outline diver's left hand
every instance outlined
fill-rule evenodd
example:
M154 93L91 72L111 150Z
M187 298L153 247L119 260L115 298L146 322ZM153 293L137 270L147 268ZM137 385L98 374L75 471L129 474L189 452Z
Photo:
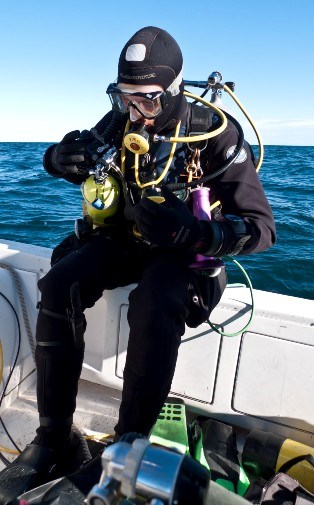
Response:
M142 198L138 204L134 207L134 217L139 231L145 240L154 245L165 247L180 247L187 250L192 248L198 240L200 235L200 225L198 220L191 212L186 205L167 188L163 186L162 193L166 201L160 204L153 201L146 197Z

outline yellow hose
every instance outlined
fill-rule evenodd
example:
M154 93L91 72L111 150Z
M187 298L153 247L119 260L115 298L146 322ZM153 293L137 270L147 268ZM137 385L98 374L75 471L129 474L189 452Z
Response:
M164 140L175 144L176 142L185 143L200 142L216 136L223 132L227 125L227 119L222 110L215 106L210 102L199 96L185 91L184 95L189 98L195 99L213 110L218 115L222 121L222 125L213 131L191 137L171 137ZM251 117L235 94L230 89L227 85L223 85L223 89L227 92L239 107L251 125L254 131L258 141L260 153L256 167L256 173L260 170L263 161L264 153L264 149L261 137ZM125 146L123 142L121 155L122 167L122 172L125 173ZM155 181L151 183L140 184L141 188L158 183ZM220 204L220 200L211 205L211 210ZM134 167L138 169L138 154L136 159ZM125 131L126 131L131 122L128 121ZM139 184L138 176L137 178L137 183ZM165 170L163 172L164 175Z
M181 137L177 136L180 129L180 122L178 123L174 137L170 137L167 141L173 144L169 158L167 163L162 173L157 180L152 181L142 184L139 179L139 155L135 153L135 176L137 185L142 189L150 186L157 185L161 182L168 171L171 164L176 147L177 142L184 143L200 142L212 138L218 135L226 129L227 123L227 119L224 113L218 108L206 100L198 96L188 92L184 92L185 97L196 99L213 110L217 115L221 118L222 122L221 126L211 132L207 132L204 134L186 137Z
M223 123L215 130L204 134L186 137L180 137L176 136L164 139L165 141L173 143L185 143L200 142L214 137L220 134L226 129L227 125L227 119L223 111L218 108L211 103L204 99L198 96L191 93L185 91L184 94L186 97L194 99L200 102L205 105L211 109L219 116ZM124 175L125 172L125 154L126 146L122 142L121 157L121 170ZM131 122L127 121L124 134L130 126ZM145 183L145 187L151 185L150 183ZM177 128L176 135L177 135L178 130ZM156 181L153 183L156 184Z
M145 183L141 184L139 177L139 155L135 153L135 177L137 185L142 189L146 187L158 185L163 179L167 173L170 167L176 148L177 142L172 142L171 151L165 167L164 168L160 176L155 180ZM176 135L178 134L180 130L181 122L179 122L176 128ZM176 138L180 138L178 137L173 137Z
M5 452L11 454L15 454L17 455L21 453L19 451L15 449L11 449L1 446L0 445L0 450L1 452Z
M236 96L230 89L227 85L223 85L223 89L230 95L232 99L236 102L240 109L248 120L252 127L256 135L259 145L260 153L258 161L256 168L257 173L261 167L263 161L264 153L264 149L260 134L259 133L251 117L239 100Z
M211 103L197 95L190 93L185 91L184 94L186 97L194 99L202 103L213 110L220 118L222 122L221 126L214 130L215 131L204 133L206 134L191 136L193 137L173 137L165 139L170 142L190 143L195 142L200 142L214 137L218 135L224 131L227 125L227 119L223 111L218 108Z

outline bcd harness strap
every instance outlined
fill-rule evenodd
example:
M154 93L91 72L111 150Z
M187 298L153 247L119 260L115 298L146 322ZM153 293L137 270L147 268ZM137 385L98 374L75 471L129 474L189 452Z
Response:
M208 132L211 128L213 124L213 117L214 113L207 107L199 106L195 104L191 104L190 108L189 117L187 122L188 126L187 131L187 135L191 136ZM201 150L205 148L207 144L207 141L201 141L203 142L192 143L192 151L196 147Z
M194 103L189 105L189 111L187 120L186 135L192 138L197 135L202 135L208 132L211 128L213 121L213 113L209 108L200 106L199 106ZM188 179L188 183L191 183L193 179L199 180L203 175L203 171L201 167L200 156L202 151L207 147L208 141L206 140L199 142L189 142L186 147L189 149L190 153L186 153L186 170Z

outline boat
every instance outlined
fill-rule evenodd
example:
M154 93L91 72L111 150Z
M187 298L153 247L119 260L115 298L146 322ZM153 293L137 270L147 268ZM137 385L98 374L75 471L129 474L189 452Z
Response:
M76 411L74 417L75 429L86 439L96 440L104 448L102 457L103 473L99 483L94 482L85 501L71 488L64 501L40 501L48 489L43 486L31 498L27 492L18 505L44 503L54 504L87 503L93 505L137 503L126 499L140 497L139 503L182 505L175 493L181 480L189 483L195 492L190 501L184 487L182 504L241 505L250 503L243 497L251 483L243 469L245 460L250 470L259 452L264 465L270 453L275 462L274 473L296 456L298 461L294 473L301 483L306 482L314 500L314 301L255 289L248 284L228 285L210 320L195 328L186 328L179 350L178 360L169 398L164 406L148 440L137 437L111 444L120 405L129 329L127 319L128 297L135 284L104 292L93 308L86 309L85 357L79 385ZM0 239L0 369L1 387L0 414L0 470L16 458L18 452L31 442L38 424L38 414L36 404L35 331L40 294L36 284L50 269L51 248ZM213 479L214 472L206 453L206 438L199 435L206 423L215 429L232 433L236 442L235 453L240 476L236 485L231 486L228 479ZM263 146L258 132L250 116L233 93L234 83L223 84L220 72L213 72L206 81L186 81L184 85L212 90L211 102L189 93L185 94L222 114L221 89L232 97L253 127L259 146L258 171L263 161ZM105 154L98 159L106 170L116 168ZM58 481L47 486L55 486L55 495L63 484ZM278 439L280 443L277 456L272 453ZM183 468L190 470L182 477ZM219 439L214 444L219 451ZM225 448L227 439L220 444Z
M241 455L247 434L255 428L314 448L314 301L280 294L250 289L243 285L228 285L220 303L214 310L211 317L214 328L205 323L194 329L187 327L180 348L171 394L179 402L184 402L188 419L203 415L230 425L236 430L238 450ZM34 339L39 297L37 283L50 269L51 249L43 247L0 239L0 294L1 386L2 396L0 416L11 437L20 449L32 440L38 421L36 402L36 373L34 361ZM117 418L122 386L128 336L127 310L129 294L135 284L105 292L94 307L86 311L87 325L85 358L79 386L78 401L74 421L80 432L87 436L112 434ZM13 453L2 452L10 462L17 456L5 430L0 426L0 451L13 449ZM254 300L254 316L248 328L252 307L252 292ZM4 463L0 461L0 469L4 468ZM223 336L215 328L223 330ZM225 334L237 334L230 338Z

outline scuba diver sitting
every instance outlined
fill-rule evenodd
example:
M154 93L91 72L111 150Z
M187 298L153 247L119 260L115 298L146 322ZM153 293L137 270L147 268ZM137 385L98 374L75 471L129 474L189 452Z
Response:
M134 34L124 47L119 58L117 84L111 84L107 90L112 102L112 108L90 132L69 132L59 144L50 146L44 156L44 167L49 174L82 186L90 213L83 222L88 225L94 219L93 225L66 238L53 252L50 271L37 283L41 294L36 332L37 394L39 421L36 437L12 464L0 473L0 503L7 504L23 493L54 477L79 467L83 462L75 457L78 442L72 427L78 384L84 356L85 309L93 306L105 290L110 290L133 283L137 284L130 294L128 311L129 337L119 418L115 427L116 439L127 432L138 432L148 437L171 387L181 338L185 331L185 325L196 327L205 321L219 301L226 285L226 268L204 270L190 267L198 253L214 262L227 255L243 255L259 252L271 247L275 240L275 227L272 213L256 171L253 153L246 141L237 156L232 158L239 139L238 123L229 116L222 132L200 143L182 141L190 133L204 131L204 107L196 106L186 100L182 75L183 58L177 42L164 30L154 27L145 27ZM92 175L97 169L97 157L113 148L115 159L111 164L110 195L117 195L106 208ZM209 187L211 201L220 201L210 220L197 218L192 211L193 188ZM222 130L220 115L206 113L207 133ZM164 143L164 137L178 140ZM221 170L229 161L230 168ZM95 196L89 200L89 191Z

